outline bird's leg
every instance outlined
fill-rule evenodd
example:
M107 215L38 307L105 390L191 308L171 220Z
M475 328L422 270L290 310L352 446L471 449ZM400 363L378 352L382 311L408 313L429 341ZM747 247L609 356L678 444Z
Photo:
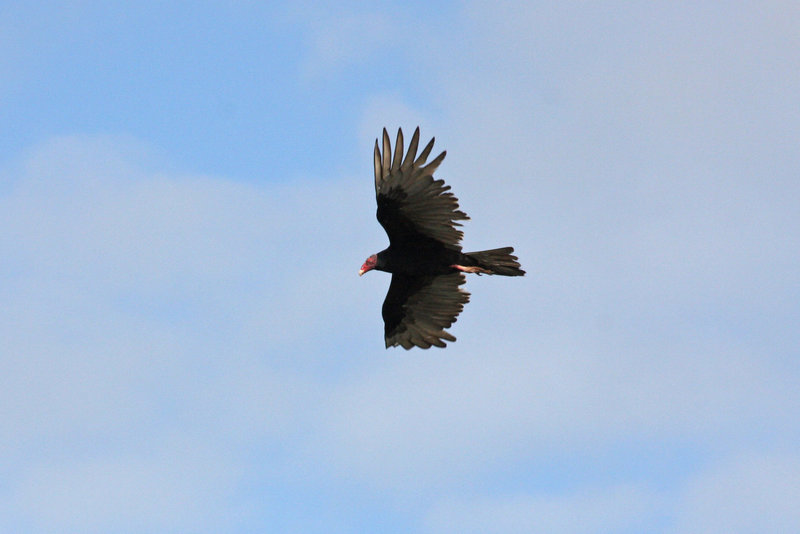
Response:
M480 275L481 274L494 274L491 270L486 269L476 266L466 266L454 264L451 267L463 272L468 273L472 273Z

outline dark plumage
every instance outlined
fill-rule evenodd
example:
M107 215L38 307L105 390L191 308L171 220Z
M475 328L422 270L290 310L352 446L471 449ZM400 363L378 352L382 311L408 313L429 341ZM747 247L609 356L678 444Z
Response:
M460 243L463 233L455 227L460 225L457 221L470 219L467 215L458 209L458 201L441 179L434 179L433 174L445 157L445 151L426 164L434 143L433 138L417 157L420 128L416 128L404 158L402 129L398 131L393 157L388 132L383 130L382 153L376 140L374 155L375 184L377 204L377 219L386 231L390 242L389 248L369 257L362 266L359 274L375 269L393 273L392 279L382 310L385 327L385 347L395 346L428 348L432 346L445 347L445 341L455 341L455 337L444 330L451 326L469 299L469 294L458 287L465 282L464 272L510 276L524 276L511 247L468 253L462 253Z

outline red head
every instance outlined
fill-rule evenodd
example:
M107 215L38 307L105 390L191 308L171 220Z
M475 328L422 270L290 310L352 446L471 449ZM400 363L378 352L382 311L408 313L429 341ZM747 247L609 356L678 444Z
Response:
M377 256L378 255L374 254L369 257L366 260L359 271L359 276L363 275L364 273L374 269L377 263Z

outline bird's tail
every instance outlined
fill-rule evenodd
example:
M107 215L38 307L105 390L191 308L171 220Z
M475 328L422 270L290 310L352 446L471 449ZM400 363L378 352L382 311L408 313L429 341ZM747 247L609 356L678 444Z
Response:
M514 250L512 246L490 250L466 253L465 255L475 262L476 266L488 272L485 274L494 274L506 276L523 276L526 272L521 269L517 257L511 254Z

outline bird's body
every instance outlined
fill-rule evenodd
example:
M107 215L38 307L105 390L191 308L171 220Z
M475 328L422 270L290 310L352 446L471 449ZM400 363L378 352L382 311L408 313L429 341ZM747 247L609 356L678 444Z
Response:
M377 254L378 260L375 269L397 274L414 275L447 274L453 272L452 265L461 263L465 255L457 251L442 246L434 241L427 243L423 242L416 246L391 246Z
M455 228L460 220L467 220L468 216L458 209L458 201L442 180L433 180L433 173L445 157L445 152L425 164L434 142L433 138L417 157L419 131L417 127L404 158L402 130L398 131L393 158L388 133L383 130L383 154L376 141L374 157L377 217L389 236L390 244L388 248L369 257L358 274L374 269L393 273L392 281L383 306L386 346L418 347L445 346L444 340L455 341L455 337L444 330L453 324L470 295L458 287L466 281L462 273L495 274L510 276L524 276L511 247L464 254L459 243L463 233Z

